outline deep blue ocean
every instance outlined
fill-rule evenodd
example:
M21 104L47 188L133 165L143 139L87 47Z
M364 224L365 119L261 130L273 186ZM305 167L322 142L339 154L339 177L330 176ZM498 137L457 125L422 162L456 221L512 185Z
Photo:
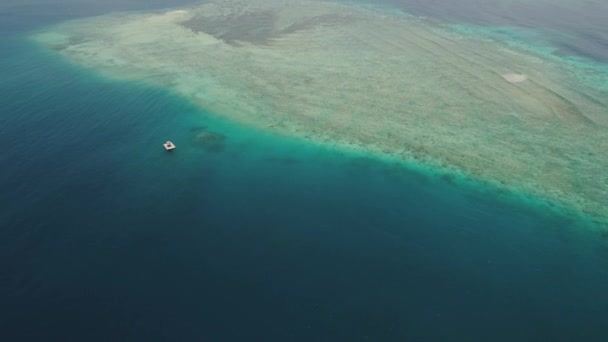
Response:
M67 19L119 10L138 10L179 5L177 1L114 1L38 0L0 5L0 223L0 341L608 341L608 237L590 228L589 224L538 202L484 187L362 155L348 153L261 132L220 119L163 90L132 83L113 81L74 65L27 40L27 32ZM167 154L160 145L171 138L178 149ZM201 141L194 138L203 131L209 139Z

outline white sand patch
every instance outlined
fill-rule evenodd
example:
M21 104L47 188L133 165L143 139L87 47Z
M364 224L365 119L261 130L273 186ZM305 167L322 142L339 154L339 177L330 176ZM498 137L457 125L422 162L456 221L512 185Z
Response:
M520 83L525 81L529 78L527 76L523 74L512 73L509 73L501 75L505 80L511 83Z
M165 14L167 15L184 15L188 13L188 11L184 10L172 10L174 11L170 11Z
M175 21L182 20L189 18L190 16L189 12L185 10L175 10L167 12L161 17L167 20Z

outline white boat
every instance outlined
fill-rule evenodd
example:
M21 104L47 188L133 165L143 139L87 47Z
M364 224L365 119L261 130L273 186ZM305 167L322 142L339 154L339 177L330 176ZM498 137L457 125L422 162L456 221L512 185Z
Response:
M163 144L164 148L168 151L170 151L176 148L176 146L170 141L168 141Z

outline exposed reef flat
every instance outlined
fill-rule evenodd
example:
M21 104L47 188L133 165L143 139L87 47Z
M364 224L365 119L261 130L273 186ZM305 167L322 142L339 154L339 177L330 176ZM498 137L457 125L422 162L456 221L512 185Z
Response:
M462 36L436 27L421 19L372 9L337 3L281 0L218 0L197 7L161 13L118 14L67 22L35 35L35 39L75 61L98 70L111 77L148 82L168 88L214 112L240 122L288 135L379 152L405 159L415 159L461 171L477 179L544 197L552 202L576 208L598 217L608 218L608 95L603 89L583 84L567 68L534 55L485 40Z

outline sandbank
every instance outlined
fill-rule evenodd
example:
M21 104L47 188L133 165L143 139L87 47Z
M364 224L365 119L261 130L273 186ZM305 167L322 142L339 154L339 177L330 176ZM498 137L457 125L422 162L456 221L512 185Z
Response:
M596 217L608 219L608 92L581 83L565 66L548 62L538 56L481 39L462 36L438 27L420 18L340 3L284 0L216 0L199 6L166 12L117 14L66 22L35 35L36 40L75 61L111 77L144 82L167 88L213 112L239 122L286 135L365 150L453 169L485 182L539 196L557 204L569 206Z

